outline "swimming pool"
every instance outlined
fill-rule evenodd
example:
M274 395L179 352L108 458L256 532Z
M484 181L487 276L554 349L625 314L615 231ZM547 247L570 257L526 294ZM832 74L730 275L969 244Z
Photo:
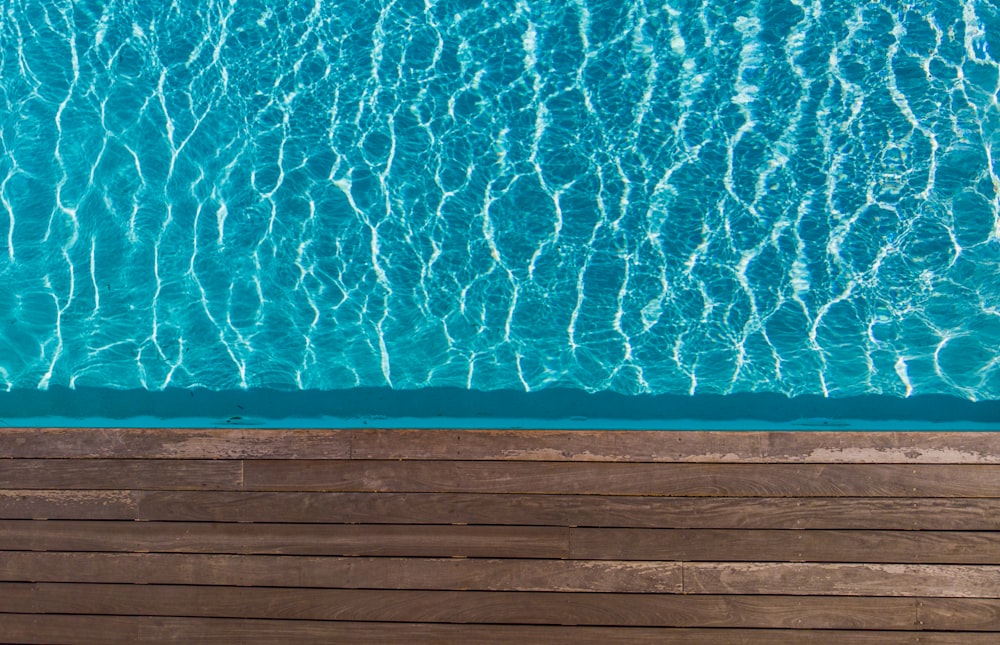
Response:
M196 391L349 392L571 392L613 395L699 401L749 394L828 398L938 396L989 403L1000 397L1000 176L994 152L1000 142L1000 9L982 0L856 2L843 0L488 2L198 2L173 3L36 1L7 3L0 29L0 271L7 286L0 290L0 387L13 395L50 390L120 392Z

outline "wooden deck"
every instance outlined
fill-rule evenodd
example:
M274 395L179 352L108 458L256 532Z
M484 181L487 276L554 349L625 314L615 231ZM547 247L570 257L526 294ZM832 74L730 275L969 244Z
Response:
M769 433L529 431L0 429L0 641L16 643L209 642L704 643L936 643L962 645L1000 642L1000 433Z

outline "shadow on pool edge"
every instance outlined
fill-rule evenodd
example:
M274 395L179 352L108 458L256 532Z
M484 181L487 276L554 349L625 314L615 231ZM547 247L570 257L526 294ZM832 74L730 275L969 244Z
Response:
M761 393L677 395L625 395L608 392L592 393L556 388L533 392L464 390L456 388L429 388L413 390L378 388L320 391L287 391L268 389L225 391L170 389L159 391L53 387L47 390L16 390L0 394L0 424L42 426L45 418L79 419L84 426L87 419L124 420L150 416L169 426L172 419L206 419L210 425L265 425L288 418L307 422L324 419L359 420L391 428L393 419L414 419L432 422L436 419L474 419L476 427L490 427L490 419L505 420L496 427L511 427L510 419L519 419L524 426L572 425L589 419L650 426L683 420L701 422L786 424L803 429L846 428L859 419L874 422L963 423L1000 427L1000 401L969 401L945 395L927 395L904 398L878 395L832 398Z

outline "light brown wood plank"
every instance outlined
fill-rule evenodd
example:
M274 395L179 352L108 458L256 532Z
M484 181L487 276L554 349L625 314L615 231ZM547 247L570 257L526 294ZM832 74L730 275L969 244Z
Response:
M295 459L343 459L351 457L362 459L417 459L668 462L822 463L967 463L1000 464L1000 433L970 432L765 432L473 430L274 430L243 428L210 429L62 428L0 428L0 457L36 458Z
M0 490L0 519L103 519L114 520L135 519L137 515L137 497L140 493L124 491L4 490Z
M997 635L970 633L936 633L846 630L748 630L736 629L589 627L506 625L459 625L416 623L331 622L300 620L281 620L8 614L0 614L0 631L8 642L54 645L103 645L109 643L232 643L267 644L286 641L301 644L327 644L332 642L406 644L475 643L484 645L538 643L557 645L595 644L628 645L637 644L706 645L826 645L832 641L862 645L995 645Z
M288 570L284 571L266 556L252 556L241 559L233 556L209 556L205 558L166 556L146 560L159 566L175 558L178 566L185 562L205 561L214 567L211 574L237 581L267 580L283 586L294 586L298 577L305 581L302 586L353 589L384 589L587 592L627 593L638 591L649 593L680 593L682 589L681 563L493 559L466 559L334 557L316 558L278 556L286 561ZM158 576L200 576L211 572L146 572ZM248 570L244 573L228 570L239 563L246 563ZM69 575L54 571L52 575Z
M419 459L665 462L822 463L1000 463L1000 433L966 432L781 432L599 431L382 430L358 430L352 436L352 454L355 459Z
M265 523L253 524L181 522L22 520L0 520L0 550L158 552L190 553L440 557L567 558L569 529L560 527L393 525L372 524L362 525L280 524Z
M570 530L570 558L593 559L710 561L781 561L969 564L1000 564L1000 532L965 531L795 530L709 529L612 529L574 528Z
M918 601L917 618L920 629L948 631L983 631L998 632L997 637L1000 642L1000 599L962 598L923 598Z
M241 490L242 476L242 462L237 460L92 459L2 459L0 463L0 488L82 490L132 489L138 490Z
M139 492L139 519L155 521L278 522L328 523L461 524L658 528L761 528L902 529L987 531L1000 529L1000 499L959 499L783 498L677 498L601 496L410 493Z
M907 598L826 598L777 596L702 596L605 594L599 593L492 593L488 592L286 589L145 585L73 584L0 585L0 611L28 613L209 617L392 622L466 623L659 627L730 627L753 628L916 630L916 600Z
M350 457L351 431L311 430L275 430L248 428L217 428L195 429L171 428L0 428L0 457L51 459L56 458L208 459L279 458L345 459Z
M727 594L759 594L889 596L962 597L969 598L1000 598L1000 566L940 565L788 563L684 563L684 593Z
M1000 497L1000 465L809 464L585 463L459 461L417 461L249 460L245 462L245 490L266 491L401 492L455 492L688 496L762 497L860 497Z

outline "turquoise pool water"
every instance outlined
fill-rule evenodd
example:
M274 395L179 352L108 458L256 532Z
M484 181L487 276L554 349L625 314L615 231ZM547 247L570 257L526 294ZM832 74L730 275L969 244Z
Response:
M15 393L50 389L359 392L561 391L623 395L680 398L750 394L832 398L927 395L990 403L1000 397L1000 7L984 0L535 1L177 2L4 2L0 38L0 387Z

